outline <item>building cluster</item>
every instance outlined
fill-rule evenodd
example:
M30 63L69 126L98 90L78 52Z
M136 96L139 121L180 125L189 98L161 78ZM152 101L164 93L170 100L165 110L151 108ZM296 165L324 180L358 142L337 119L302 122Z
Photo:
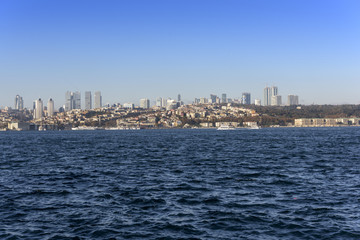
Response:
M274 86L270 87L265 87L264 90L264 106L279 106L283 105L282 102L282 96L278 94L278 87ZM288 100L287 105L291 106L295 105L299 105L299 99L297 95L288 95Z
M294 124L295 127L325 127L346 126L360 126L360 118L303 118L299 119L295 119Z

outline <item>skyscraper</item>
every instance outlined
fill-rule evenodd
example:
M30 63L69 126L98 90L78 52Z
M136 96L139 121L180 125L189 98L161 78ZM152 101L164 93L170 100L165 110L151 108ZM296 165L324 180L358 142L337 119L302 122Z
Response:
M20 110L24 109L23 108L23 98L21 97L22 96L16 95L15 100L15 109Z
M47 116L51 117L52 116L54 115L54 100L53 102L52 98L50 98L47 104Z
M247 105L251 104L251 94L249 93L244 93L242 94L242 98L241 100L242 104L246 104Z
M227 101L227 94L224 93L222 94L221 103L226 103Z
M86 110L92 109L92 96L90 91L86 91L85 94L85 109L88 109Z
M216 98L217 96L213 94L210 94L210 103L216 103Z
M73 93L74 97L74 109L81 109L81 93L77 91Z
M265 87L264 90L264 106L267 106L272 105L272 98L273 96L277 96L278 94L278 88L275 86L270 87L272 88L269 87Z
M160 97L156 99L156 106L159 107L163 107L163 99Z
M102 106L102 98L101 93L100 91L96 91L94 94L94 107L97 108L101 108Z
M142 99L140 99L140 108L147 109L151 108L150 107L150 100L146 98Z
M73 93L69 91L67 91L65 95L65 111L69 111L73 109L74 107L74 100Z
M294 105L298 105L299 104L299 100L297 95L288 95L288 105L290 106Z
M264 102L264 106L267 106L271 104L271 89L269 87L265 87L264 90L264 100L263 98Z
M34 119L37 119L38 120L42 118L43 116L43 103L40 97L39 99L35 101Z
M274 106L278 106L282 105L282 99L280 95L274 95L276 96L272 96L271 105Z
M180 102L181 100L181 96L182 95L178 94L178 100L176 101Z

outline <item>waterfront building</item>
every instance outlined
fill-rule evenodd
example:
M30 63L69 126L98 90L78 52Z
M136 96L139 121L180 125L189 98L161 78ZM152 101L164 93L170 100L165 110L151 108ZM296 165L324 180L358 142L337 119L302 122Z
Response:
M223 93L221 99L221 103L226 103L227 101L227 94Z
M282 105L282 99L280 95L274 95L276 96L272 96L271 102L271 106L278 106Z
M91 91L86 91L85 94L85 109L87 110L92 109L92 98Z
M23 98L21 96L17 95L16 94L15 101L15 109L18 110L22 110L23 108Z
M43 116L43 103L40 97L38 100L35 100L34 118L34 119L39 120L41 120Z
M251 104L251 97L250 93L244 93L242 94L242 98L241 100L242 104L249 105Z
M52 117L54 114L54 102L52 98L50 98L47 104L47 116Z
M261 104L261 100L259 99L255 99L255 104L256 106L260 106Z
M101 93L100 91L96 91L94 94L94 107L97 108L101 108L102 106L102 98Z
M299 105L299 100L297 95L288 95L288 105L291 106L295 105Z
M142 99L140 99L140 108L147 109L151 108L150 107L150 100L146 98Z

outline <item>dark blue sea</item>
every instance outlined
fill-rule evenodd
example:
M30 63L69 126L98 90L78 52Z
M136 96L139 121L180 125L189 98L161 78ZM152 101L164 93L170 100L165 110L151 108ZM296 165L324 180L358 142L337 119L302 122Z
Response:
M81 131L27 132L0 132L0 239L220 239L360 239L360 128L287 128L231 131L201 130Z

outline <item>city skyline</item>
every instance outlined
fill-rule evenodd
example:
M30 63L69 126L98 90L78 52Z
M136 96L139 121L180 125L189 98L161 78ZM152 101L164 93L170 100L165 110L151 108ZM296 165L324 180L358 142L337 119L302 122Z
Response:
M82 92L93 89L102 89L103 103L130 102L138 103L141 98L154 99L158 96L170 96L175 99L179 91L184 102L213 93L219 95L223 93L240 99L245 91L251 93L251 99L262 99L264 85L280 86L284 102L287 94L301 95L300 104L359 104L360 66L360 17L358 13L360 2L355 0L335 1L267 1L263 0L245 1L229 0L225 3L218 1L145 1L137 0L128 2L118 1L87 1L85 6L82 2L64 0L59 2L41 0L34 2L4 0L0 9L0 30L2 34L0 41L0 79L1 83L0 106L13 106L14 96L19 95L23 97L25 107L29 108L33 99L54 99L56 107L62 102L64 92L69 89Z

